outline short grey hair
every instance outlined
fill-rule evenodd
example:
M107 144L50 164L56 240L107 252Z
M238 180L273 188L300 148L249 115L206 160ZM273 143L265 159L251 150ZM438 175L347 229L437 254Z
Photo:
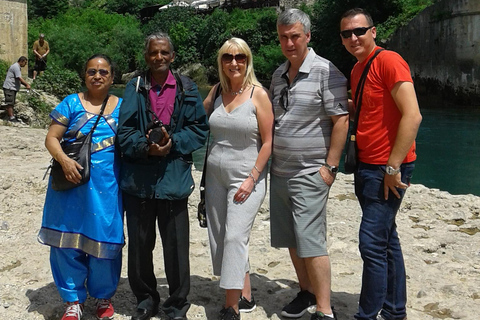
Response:
M298 9L293 8L289 8L284 11L278 16L277 21L277 26L281 26L279 25L285 26L292 25L298 22L302 23L303 29L305 34L309 32L311 27L311 22L309 16L304 12Z
M166 40L169 44L171 54L173 51L174 53L174 46L172 41L168 34L164 32L156 32L146 37L145 41L144 52L145 53L149 52L148 51L149 45L152 40Z

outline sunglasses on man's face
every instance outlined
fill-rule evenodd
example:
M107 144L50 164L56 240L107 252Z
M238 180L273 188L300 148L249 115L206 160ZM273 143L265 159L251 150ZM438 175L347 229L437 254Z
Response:
M244 53L234 55L227 53L226 53L222 55L222 61L226 63L230 63L235 59L237 63L243 63L245 62L247 58L246 54L242 54Z
M361 27L350 30L344 30L340 32L341 36L345 39L351 38L353 33L357 37L362 36L366 34L366 32L370 29L374 27L372 26L368 27Z
M101 75L99 76L106 77L109 73L109 71L105 69L88 69L86 72L87 75L90 76L94 76L98 73L97 72Z

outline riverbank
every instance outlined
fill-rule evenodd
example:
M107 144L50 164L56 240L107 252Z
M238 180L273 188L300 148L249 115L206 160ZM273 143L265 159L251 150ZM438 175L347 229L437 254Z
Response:
M408 190L397 220L406 262L408 280L408 320L453 319L477 320L480 300L480 198L472 195L455 195L413 184ZM42 179L51 158L43 145L46 130L0 125L0 319L57 320L61 318L64 308L52 280L48 258L49 250L37 242L36 236L40 226L47 181ZM353 176L339 174L330 194L328 209L328 237L332 271L332 302L338 312L339 319L352 319L356 311L360 287L362 264L358 251L357 235L361 212L353 192ZM286 250L271 248L269 242L269 214L267 197L255 221L250 243L250 257L253 288L258 307L253 313L241 315L243 320L279 319L281 308L295 296L298 290L294 273ZM223 293L218 287L218 279L212 276L207 231L199 227L195 216L199 193L196 189L189 200L191 222L190 253L192 289L189 297L192 303L188 315L190 319L215 319L223 301ZM128 286L125 247L121 282L113 301L117 320L129 320L135 306L135 299ZM167 296L168 291L164 274L160 240L154 253L156 270L162 302ZM83 319L93 320L94 300L88 299ZM201 172L194 171L197 188ZM300 319L309 319L309 314Z

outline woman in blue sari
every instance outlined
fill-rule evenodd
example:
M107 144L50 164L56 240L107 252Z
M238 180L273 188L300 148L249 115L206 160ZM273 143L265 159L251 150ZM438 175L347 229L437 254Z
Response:
M49 180L41 229L38 236L39 243L51 246L50 260L53 277L59 293L66 305L66 311L61 320L79 320L83 312L84 303L87 298L87 288L90 296L97 299L96 308L97 319L111 319L115 313L110 299L115 293L120 276L122 255L121 251L124 244L122 200L118 185L119 162L115 147L115 138L121 99L110 94L104 111L92 136L91 175L89 182L66 191L54 191ZM83 168L63 152L60 143L63 140L69 143L88 133L99 116L101 106L113 81L114 71L111 61L106 55L95 55L88 59L85 69L85 84L88 91L70 95L63 100L50 114L52 121L45 142L46 147L54 159L60 163L67 180L76 183L80 181L79 171Z

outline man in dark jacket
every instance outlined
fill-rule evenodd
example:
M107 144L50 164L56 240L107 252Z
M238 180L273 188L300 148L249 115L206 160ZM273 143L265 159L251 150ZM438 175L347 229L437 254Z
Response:
M194 189L194 182L191 174L192 152L204 145L208 132L208 123L198 89L192 80L171 72L169 68L175 57L173 45L167 34L157 33L147 37L145 47L145 59L149 68L147 72L131 80L127 85L119 117L118 142L122 155L120 186L123 191L129 239L128 258L128 275L130 286L137 299L137 309L131 320L147 320L157 314L160 301L153 265L153 253L156 237L155 223L158 225L163 246L165 272L169 288L169 296L160 308L172 319L184 319L190 306L187 297L190 287L188 197Z

